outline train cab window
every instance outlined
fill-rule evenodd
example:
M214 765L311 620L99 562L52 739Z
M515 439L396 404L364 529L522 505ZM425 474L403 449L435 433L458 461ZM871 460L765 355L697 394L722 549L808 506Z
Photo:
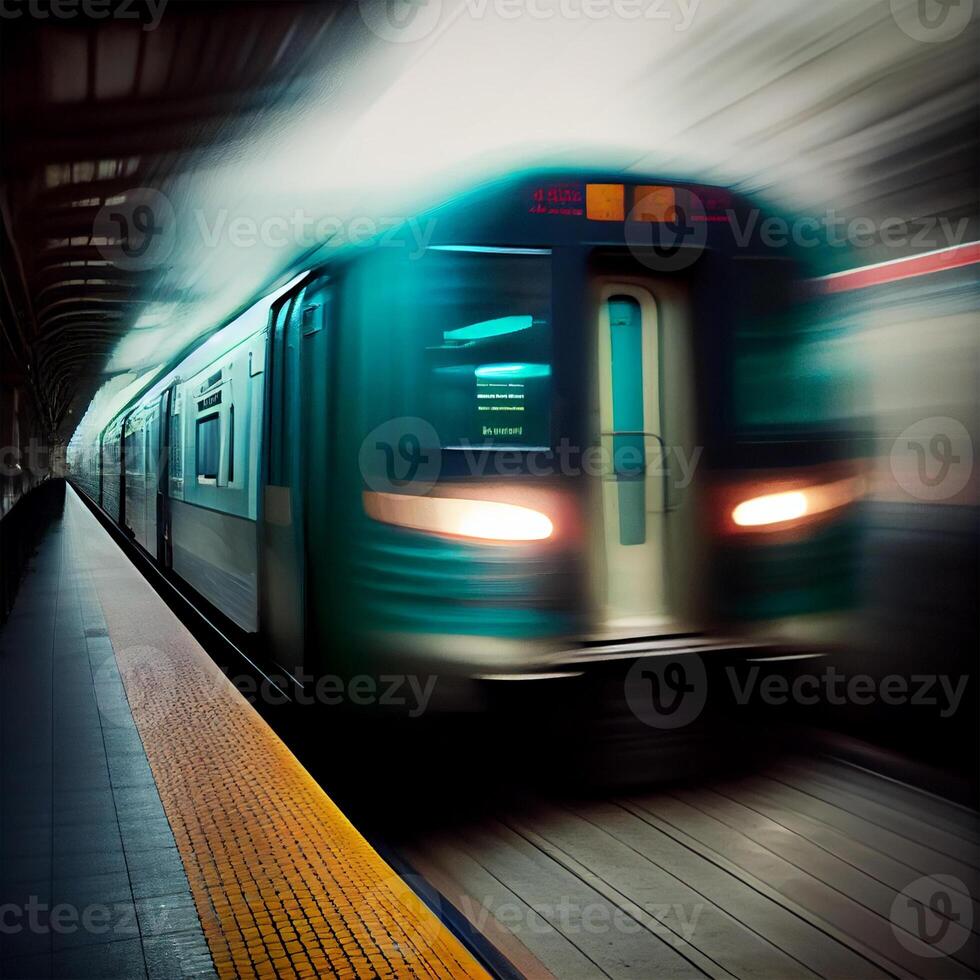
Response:
M735 315L732 362L734 417L741 438L760 432L809 430L820 421L833 421L841 407L847 405L846 389L849 378L845 348L840 342L842 327L838 319L827 316L825 299L809 295L799 284L798 271L790 260L742 258L735 262L736 276L733 310Z
M218 475L220 448L220 416L216 413L198 420L196 450L197 474L200 479L207 480L216 480Z
M422 343L421 414L432 422L445 449L489 446L499 449L542 449L550 446L551 355L551 255L537 251L504 250L442 251L433 248L422 261L425 293L420 306Z

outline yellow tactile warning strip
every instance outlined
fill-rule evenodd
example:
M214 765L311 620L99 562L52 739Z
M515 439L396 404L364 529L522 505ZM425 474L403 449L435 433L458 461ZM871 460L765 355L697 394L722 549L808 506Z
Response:
M74 550L95 583L130 704L165 809L170 822L218 973L223 977L486 977L478 963L368 844L142 578L71 489L66 500L66 523L78 546Z

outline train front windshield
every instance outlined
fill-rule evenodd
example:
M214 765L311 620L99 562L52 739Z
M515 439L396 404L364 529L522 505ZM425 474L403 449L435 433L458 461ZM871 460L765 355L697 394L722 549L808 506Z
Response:
M551 257L547 251L514 250L486 251L445 250L430 248L419 262L417 282L421 284L404 315L411 323L407 333L413 340L402 349L405 381L419 395L415 410L434 427L442 449L486 448L542 451L550 446L552 350Z

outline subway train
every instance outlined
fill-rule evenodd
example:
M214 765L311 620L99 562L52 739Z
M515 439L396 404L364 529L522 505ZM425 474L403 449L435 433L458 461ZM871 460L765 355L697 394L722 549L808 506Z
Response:
M324 249L312 268L217 330L69 455L72 479L181 589L225 618L297 684L381 670L430 671L450 705L496 680L554 676L591 660L638 656L638 651L785 644L853 601L857 504L864 490L862 457L850 397L857 380L842 353L850 326L841 297L811 285L823 271L819 250L764 240L765 211L733 191L686 181L558 171L527 173L485 183L372 239Z

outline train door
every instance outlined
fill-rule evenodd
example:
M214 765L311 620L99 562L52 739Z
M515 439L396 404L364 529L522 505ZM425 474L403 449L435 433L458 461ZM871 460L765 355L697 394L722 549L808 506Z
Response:
M99 506L105 509L104 482L105 467L104 463L105 451L104 441L105 437L104 429L99 435L98 450L99 454L98 463L98 502Z
M160 464L160 422L159 403L157 402L148 409L144 418L144 467L145 481L143 545L152 556L157 557L157 497L159 486Z
M115 421L104 436L102 443L102 507L120 527L125 527L125 472L124 459L125 447L123 437L123 420Z
M609 636L646 635L658 632L668 623L665 547L666 483L662 463L664 445L661 400L660 327L657 304L651 292L627 283L605 282L599 286L596 345L598 370L598 414L601 468L597 505L599 510L597 604L599 608L599 632Z
M133 411L127 417L123 425L123 464L121 468L124 475L124 485L122 497L123 511L120 522L133 538L141 544L145 544L144 528L145 518L145 456L144 435L141 414L137 411Z
M273 307L269 334L268 379L266 390L267 441L262 529L262 628L269 642L273 659L297 679L302 672L306 638L306 536L304 499L306 452L303 434L308 418L303 391L301 312L306 290L300 290Z
M156 529L156 554L161 565L165 568L172 568L172 556L170 526L170 512L171 444L172 440L176 381L161 394L159 405L158 465L157 470L158 475L155 499Z
M309 554L307 546L312 534L319 541L319 526L328 517L323 511L327 425L327 382L326 317L322 289L313 284L294 294L274 308L271 321L266 395L268 428L262 530L262 628L270 642L274 659L298 680L304 669L304 654L308 644L309 606L312 587L311 564L317 557Z

